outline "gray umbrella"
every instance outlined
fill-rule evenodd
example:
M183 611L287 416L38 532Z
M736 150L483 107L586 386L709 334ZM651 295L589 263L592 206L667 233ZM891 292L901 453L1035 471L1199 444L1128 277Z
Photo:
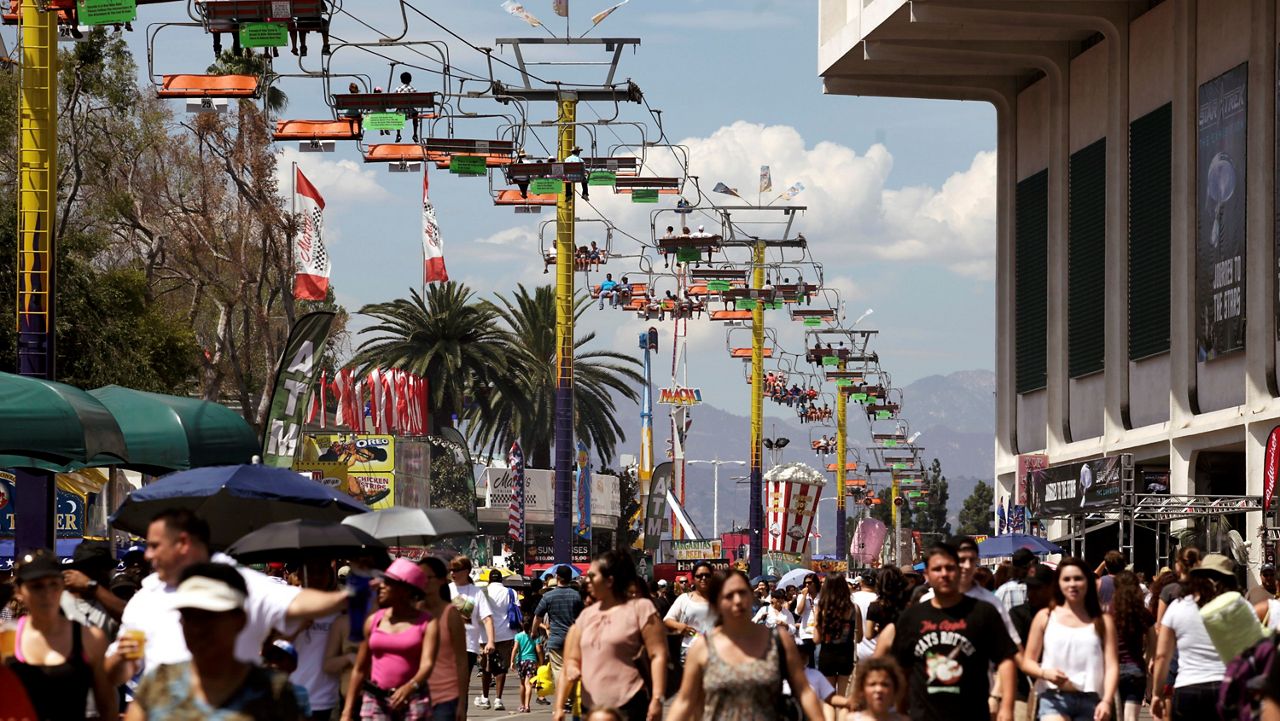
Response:
M362 530L380 540L397 545L429 545L445 538L477 535L477 530L458 513L448 509L424 509L396 507L363 514L353 515L343 519L343 523Z

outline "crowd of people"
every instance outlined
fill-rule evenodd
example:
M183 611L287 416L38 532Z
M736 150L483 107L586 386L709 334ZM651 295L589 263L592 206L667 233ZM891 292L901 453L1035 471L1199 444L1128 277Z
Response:
M210 550L208 525L188 510L159 513L148 529L146 549L118 567L106 544L83 543L67 564L45 549L22 555L2 585L0 719L343 719L459 721L473 708L524 713L543 703L557 721L571 716L595 721L835 719L1136 720L1145 705L1156 720L1223 718L1223 701L1242 688L1261 687L1261 718L1280 719L1280 664L1241 665L1272 640L1262 630L1280 627L1274 567L1264 567L1261 584L1242 597L1233 561L1188 547L1148 585L1113 551L1095 568L1068 556L1051 568L1023 549L993 572L981 567L973 538L935 544L924 553L923 574L910 566L869 570L848 580L845 573L805 574L797 586L699 562L686 577L647 582L624 551L602 552L582 575L562 564L550 579L507 586L496 569L479 578L469 558L311 560L253 570ZM514 709L503 706L509 679L519 701Z

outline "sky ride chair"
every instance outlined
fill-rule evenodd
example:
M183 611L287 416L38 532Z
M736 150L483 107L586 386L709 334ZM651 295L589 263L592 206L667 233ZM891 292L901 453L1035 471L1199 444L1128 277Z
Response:
M220 113L225 112L230 100L251 100L260 98L266 87L258 76L242 74L158 74L155 69L155 41L161 31L170 27L205 27L198 23L158 23L148 27L147 51L148 63L148 76L159 98L185 100L187 113Z
M197 0L194 4L195 12L202 20L207 30L213 37L215 59L222 53L221 35L229 32L232 36L232 52L241 53L240 32L246 25L262 23L280 23L286 25L292 54L303 56L307 55L306 35L311 32L319 32L322 37L322 55L330 54L329 31L332 8L323 0L289 0L285 3L278 0Z

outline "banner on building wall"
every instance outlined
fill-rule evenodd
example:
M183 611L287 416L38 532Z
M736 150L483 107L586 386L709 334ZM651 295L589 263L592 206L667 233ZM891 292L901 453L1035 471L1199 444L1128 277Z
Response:
M1246 62L1201 85L1198 92L1197 175L1196 307L1197 360L1206 361L1245 347L1245 299L1247 194L1246 189L1247 97L1248 67Z
M1033 472L1029 486L1031 492L1030 505L1033 515L1040 517L1064 516L1089 512L1117 504L1120 499L1122 477L1126 473L1132 473L1132 454L1123 454L1093 460L1050 467Z
M1020 454L1018 458L1018 466L1014 491L1014 504L1024 507L1027 503L1029 474L1033 471L1042 469L1048 466L1048 456L1043 454Z

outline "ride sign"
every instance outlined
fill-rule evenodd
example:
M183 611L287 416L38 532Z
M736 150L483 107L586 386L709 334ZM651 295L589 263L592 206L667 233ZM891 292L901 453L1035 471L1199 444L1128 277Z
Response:
M529 188L529 192L539 195L546 195L563 193L564 185L562 180L550 178L538 178L530 181Z
M282 47L288 44L288 28L285 23L267 22L253 22L240 25L239 36L241 45L246 48L267 47Z
M374 112L365 116L362 123L364 128L372 130L403 130L406 120L404 113L394 112Z
M632 203L657 203L659 199L659 194L657 188L636 188L632 190Z
M77 17L80 23L88 25L120 24L134 21L137 17L136 0L78 0Z
M487 171L485 158L480 156L456 155L450 158L450 162L449 169L451 174L467 176L481 176L485 175Z

